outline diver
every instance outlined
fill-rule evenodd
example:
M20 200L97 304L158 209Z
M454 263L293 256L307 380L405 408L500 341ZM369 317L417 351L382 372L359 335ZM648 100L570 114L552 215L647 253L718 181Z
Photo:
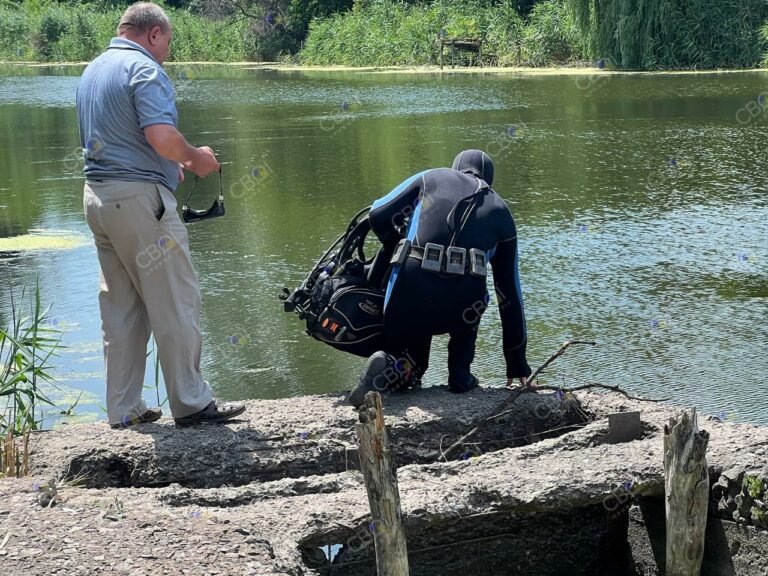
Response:
M351 405L359 407L368 391L402 390L420 386L421 378L427 370L432 336L448 333L448 387L451 392L464 393L478 386L478 379L470 372L480 320L490 300L486 283L489 263L492 269L503 331L503 349L508 386L517 380L524 385L531 371L526 358L527 333L518 267L517 235L514 220L506 204L492 189L494 166L489 155L480 150L466 150L456 156L452 167L427 170L410 177L385 196L374 202L369 215L371 228L383 245L368 269L368 282L385 290L384 319L384 349L370 356L365 370L349 398Z

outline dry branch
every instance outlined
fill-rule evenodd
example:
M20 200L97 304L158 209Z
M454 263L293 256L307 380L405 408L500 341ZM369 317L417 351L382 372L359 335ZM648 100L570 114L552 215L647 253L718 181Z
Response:
M596 345L596 342L575 340L568 340L551 356L528 377L525 385L513 388L509 396L496 409L494 414L481 420L473 429L462 437L443 452L441 450L441 456L445 461L469 439L475 435L484 425L509 413L508 407L512 405L523 393L534 392L536 389L532 384L538 375L567 350L570 346L579 344Z

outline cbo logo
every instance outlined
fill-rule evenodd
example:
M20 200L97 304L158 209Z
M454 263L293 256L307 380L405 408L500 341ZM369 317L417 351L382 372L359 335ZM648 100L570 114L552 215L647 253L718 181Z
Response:
M157 241L157 245L160 249L164 251L169 251L177 246L176 240L169 236L163 236Z
M96 135L86 140L85 145L86 150L90 158L105 148L103 143Z
M144 250L137 254L135 261L140 268L144 269L146 273L150 273L158 267L170 257L175 251L179 245L176 239L170 234L163 234L155 243L150 245Z

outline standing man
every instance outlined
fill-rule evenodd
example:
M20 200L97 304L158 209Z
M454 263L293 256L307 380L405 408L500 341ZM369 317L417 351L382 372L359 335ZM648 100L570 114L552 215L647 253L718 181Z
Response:
M456 157L451 168L427 170L413 176L373 204L369 216L371 228L383 245L372 266L369 280L375 285L386 283L384 322L385 349L372 355L358 385L348 399L355 408L362 404L366 393L373 390L400 389L417 385L428 366L432 335L449 334L448 355L448 384L450 392L463 393L476 387L479 381L469 370L474 357L478 326L489 300L486 284L488 265L492 267L503 331L503 349L508 386L517 380L523 385L531 371L526 359L527 334L518 267L517 234L513 218L506 204L492 189L494 167L490 157L481 150L466 150Z
M94 236L101 269L99 296L104 344L108 420L113 429L160 419L161 409L148 409L142 398L148 338L154 333L172 415L179 426L230 419L246 410L244 404L218 407L200 369L202 340L199 325L201 294L191 261L186 230L178 215L174 192L186 169L203 178L221 167L210 147L191 147L176 127L175 91L161 65L169 55L173 30L165 12L153 3L132 4L123 15L108 49L87 66L76 93L80 137L85 159L84 211Z

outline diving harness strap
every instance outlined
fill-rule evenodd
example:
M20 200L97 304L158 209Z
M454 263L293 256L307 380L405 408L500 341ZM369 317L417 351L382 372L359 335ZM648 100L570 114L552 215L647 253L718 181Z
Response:
M454 231L447 246L430 242L421 247L412 245L410 240L406 239L400 240L389 263L394 266L403 266L409 257L421 261L421 268L428 272L459 276L468 275L483 278L487 277L487 257L485 252L476 248L467 249L455 246L456 239L468 222L479 201L480 195L492 188L483 180L478 177L478 187L473 194L459 201L449 213L446 219L449 223L452 215L459 205L468 200L470 203L463 212L458 226Z

